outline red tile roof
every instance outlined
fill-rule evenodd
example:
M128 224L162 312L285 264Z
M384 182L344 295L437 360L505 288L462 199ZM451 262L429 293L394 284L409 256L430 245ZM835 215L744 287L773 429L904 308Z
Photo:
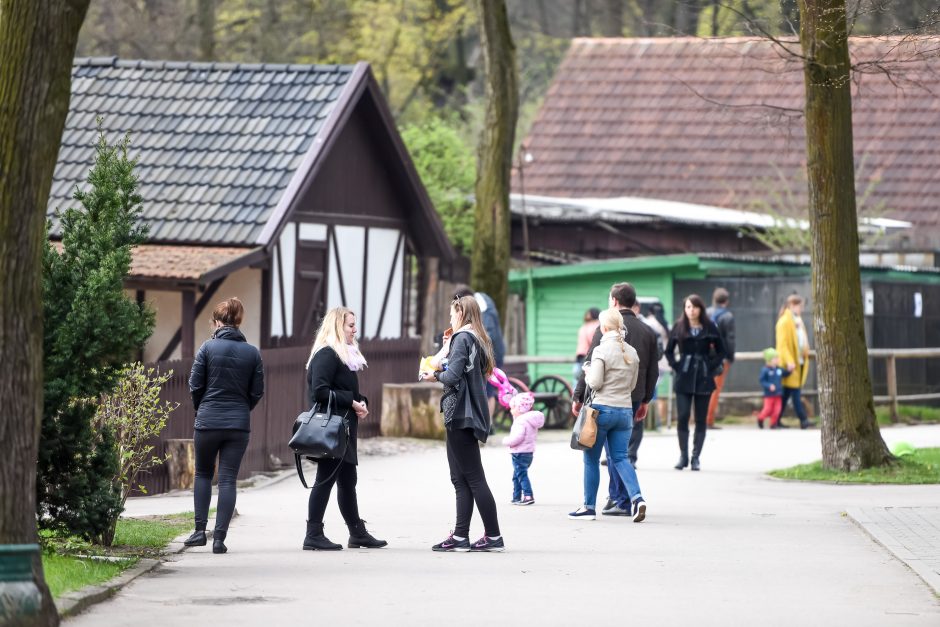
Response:
M143 244L132 249L132 260L128 279L165 279L187 281L206 282L207 276L215 270L223 270L221 276L238 268L240 259L247 262L248 256L255 256L258 248L194 246L155 245ZM58 251L62 252L62 243L58 241L53 243Z
M534 159L525 166L525 193L561 197L649 197L732 208L753 208L754 200L792 193L790 205L805 206L806 195L802 65L770 41L752 38L706 40L695 38L645 39L575 39L555 77L524 146ZM855 74L853 88L854 141L859 195L872 186L867 205L885 204L881 215L940 228L940 101L933 92L940 84L936 42L853 38L850 45L854 62L868 62L867 72ZM872 64L899 61L889 77ZM520 192L518 178L513 180L513 191ZM932 47L933 54L913 55Z

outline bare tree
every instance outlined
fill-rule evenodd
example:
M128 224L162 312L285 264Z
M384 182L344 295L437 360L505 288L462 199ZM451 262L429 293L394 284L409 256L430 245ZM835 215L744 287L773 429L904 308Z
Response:
M0 544L28 544L36 542L36 459L42 409L42 354L41 257L46 238L45 211L70 98L72 61L89 0L0 0L0 409L0 495ZM20 624L58 625L58 615L45 581L38 553L33 560L34 581L44 597L39 616L20 620Z
M892 458L880 434L875 416L864 329L859 262L851 98L851 64L849 55L845 0L799 0L800 20L800 40L803 57L805 92L805 119L810 221L812 233L812 277L814 304L814 323L818 360L817 374L822 421L823 465L827 468L850 471L889 463Z
M624 0L605 0L604 7L604 18L601 27L601 31L604 36L613 37L619 37L623 36L624 20Z
M475 289L488 293L494 300L501 314L505 317L510 253L510 219L509 200L510 178L515 131L518 114L518 85L515 50L510 30L505 0L476 0L475 6L477 11L484 59L486 112L484 125L478 149L478 168L475 189L475 230L471 270L471 281Z

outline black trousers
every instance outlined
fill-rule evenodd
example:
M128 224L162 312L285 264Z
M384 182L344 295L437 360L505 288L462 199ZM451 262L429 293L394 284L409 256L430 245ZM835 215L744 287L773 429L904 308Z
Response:
M457 537L469 537L470 524L475 502L483 521L485 535L491 537L500 536L495 500L487 483L482 464L479 444L471 429L448 430L446 432L446 447L451 480L455 488L456 496L456 522L453 533Z
M218 498L215 531L227 531L236 504L236 482L241 462L248 445L250 435L248 431L228 429L215 429L211 430L194 430L195 468L194 503L196 529L205 530L208 520L208 514L212 492L212 481L217 456L219 461Z
M707 415L711 394L694 394L676 393L677 415L678 413L677 431L681 453L685 455L688 451L689 426L690 416L694 408L695 433L692 456L697 458L700 454L705 440L707 425Z
M357 466L340 460L330 459L322 459L317 464L315 486L311 489L308 504L308 522L322 523L333 485L337 484L337 500L342 517L347 525L353 525L358 523L360 519L358 507L356 488L357 482Z

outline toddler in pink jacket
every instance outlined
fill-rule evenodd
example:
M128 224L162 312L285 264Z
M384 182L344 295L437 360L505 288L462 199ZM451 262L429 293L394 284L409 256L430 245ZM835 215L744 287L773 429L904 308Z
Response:
M503 444L509 446L513 465L513 488L512 505L528 505L535 504L531 485L528 475L528 469L532 462L535 448L538 429L544 425L545 419L543 412L532 410L534 396L530 393L526 392L517 394L510 399L510 409L513 416L513 423L509 435L503 439Z

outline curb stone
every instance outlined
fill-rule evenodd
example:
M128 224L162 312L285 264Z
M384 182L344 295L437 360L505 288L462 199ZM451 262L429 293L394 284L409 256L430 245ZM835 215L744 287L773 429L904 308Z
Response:
M116 577L102 584L91 586L87 586L81 589L64 594L54 601L61 618L73 616L83 611L92 605L108 599L138 577L155 569L161 562L156 559L145 558L140 560L137 565L125 571Z
M159 559L141 558L136 566L130 568L114 578L104 583L86 587L66 593L55 599L55 604L61 618L75 616L93 605L108 599L137 578L154 570L163 562ZM167 555L180 554L187 548L184 543L189 534L185 532L172 540L163 550Z

